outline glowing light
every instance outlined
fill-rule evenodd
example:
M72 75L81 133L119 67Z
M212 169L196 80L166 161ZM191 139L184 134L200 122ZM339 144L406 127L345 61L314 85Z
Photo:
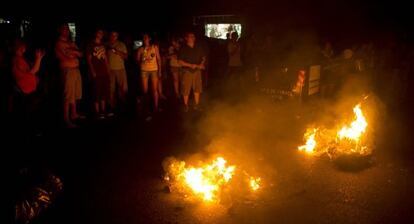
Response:
M313 129L308 130L305 134L306 141L305 145L300 146L299 145L298 150L307 152L308 153L313 153L317 144L316 139L315 141L315 136L318 129L315 128Z
M250 187L253 191L257 191L260 187L261 179L260 177L254 178L255 177L250 177L250 179L249 183Z

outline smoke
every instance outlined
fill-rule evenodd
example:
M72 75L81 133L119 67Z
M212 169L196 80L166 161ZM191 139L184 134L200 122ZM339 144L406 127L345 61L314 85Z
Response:
M215 88L214 91L223 91L210 99L201 118L187 120L189 137L194 139L185 146L191 149L184 154L175 155L181 160L185 160L187 164L195 164L199 161L209 161L218 154L228 160L228 165L234 165L254 176L262 177L264 185L275 186L293 178L305 178L309 175L309 167L314 165L313 161L305 159L306 155L299 153L297 147L303 144L303 136L307 128L314 126L334 127L345 120L353 117L353 107L360 102L372 133L381 125L384 115L384 106L379 98L375 94L370 73L366 72L351 75L334 96L325 98L316 96L305 102L296 96L276 102L267 95L260 92L261 85L255 82L252 73L244 75L244 85L240 85L233 80L229 80L220 88ZM318 48L315 36L311 33L301 38L297 37L299 33L291 33L277 46L273 46L276 52L284 52L282 56L283 60L277 59L291 65L301 64L305 67L313 63L312 58ZM269 66L266 71L260 71L274 77L280 75L277 66ZM285 48L292 40L296 43L295 50ZM288 73L284 75L292 75L296 78L297 73ZM265 85L269 83L261 83Z
M317 97L304 102L295 97L279 102L274 102L266 96L251 92L241 99L237 101L223 99L214 101L209 105L205 115L195 124L196 128L197 139L205 144L202 148L202 152L192 157L198 160L210 155L222 155L238 164L248 167L262 167L266 164L276 169L281 161L297 156L296 148L303 143L303 135L308 127L317 126L334 127L345 120L353 117L353 107L360 102L371 129L377 129L376 125L380 123L384 116L381 112L385 110L379 98L373 93L369 81L362 77L355 77L346 82L335 98L324 99Z

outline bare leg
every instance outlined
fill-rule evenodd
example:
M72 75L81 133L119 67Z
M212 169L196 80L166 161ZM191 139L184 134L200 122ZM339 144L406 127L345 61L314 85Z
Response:
M189 96L187 95L188 96L183 96L184 104L187 108L188 106Z
M196 107L198 104L199 106L200 94L200 93L194 93L194 98Z
M153 78L151 79L152 83L152 88L154 101L155 111L158 111L158 105L159 97L158 93L159 79L157 78Z
M146 95L148 91L148 77L142 77L141 84L142 82L142 90L144 95Z
M106 111L106 102L102 100L101 102L100 100L100 107L101 113L105 113Z
M75 101L74 103L70 103L70 111L71 119L74 120L79 118L79 114L77 112L77 106Z
M100 102L96 101L94 103L94 108L96 115L99 115L100 111L99 103Z
M120 100L122 104L125 104L126 100L127 91L125 89L119 88L118 95Z
M76 102L70 104L71 112L70 111L72 118L76 119L77 117L78 119L79 114L78 116L76 105Z
M179 76L178 72L173 72L173 78L174 90L177 98L179 98L180 94L179 96Z
M166 99L165 95L163 94L163 90L162 79L158 79L158 89L159 97L162 99Z
M112 109L114 109L116 105L116 79L115 75L116 75L114 71L110 71L109 75L110 83L110 98L109 103Z
M70 111L72 103L67 102L65 101L63 106L64 120L65 123L68 128L73 128L77 126L75 125L71 122L70 115Z

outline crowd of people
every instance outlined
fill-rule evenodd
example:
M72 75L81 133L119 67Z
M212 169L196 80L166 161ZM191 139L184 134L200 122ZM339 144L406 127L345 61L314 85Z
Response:
M60 98L61 118L66 128L77 128L79 120L85 119L90 115L79 109L79 101L85 98L89 99L93 113L89 116L99 120L120 115L127 105L129 96L133 95L134 103L141 105L147 117L163 111L159 100L171 100L177 102L184 112L202 110L200 99L209 77L208 73L225 74L218 78L232 84L238 92L233 91L229 94L237 94L246 90L245 86L261 80L259 76L264 76L274 69L289 66L291 70L296 71L312 64L322 64L321 81L321 96L330 97L340 88L350 74L365 72L381 81L376 82L380 90L387 82L392 90L397 85L401 86L399 96L403 95L408 87L406 81L411 70L409 61L413 55L407 51L398 53L401 63L393 59L393 50L397 49L395 45L382 49L375 49L373 44L363 44L358 47L350 47L337 51L329 41L320 48L307 46L300 50L299 43L283 47L275 47L277 41L270 34L258 39L257 35L241 38L239 32L230 32L227 40L206 40L192 32L187 32L180 36L173 36L165 43L154 41L149 33L142 35L142 46L134 50L130 45L120 41L118 30L110 30L96 29L92 38L82 49L72 40L68 25L64 24L59 29L59 37L55 43L53 53L60 73L57 84ZM10 65L6 63L4 51L0 53L2 75L3 95L2 103L10 113L15 113L24 118L22 123L36 128L40 116L39 104L45 97L39 93L39 88L45 80L38 75L43 63L51 63L51 61L44 62L45 51L40 49L34 51L34 58L26 55L27 43L21 39L16 39L13 44ZM138 77L140 94L129 94L129 88L134 80L129 77ZM173 93L168 95L163 87L167 76ZM84 90L86 80L89 88ZM194 103L190 103L190 98L194 98ZM393 73L393 75L379 76L385 74ZM86 69L81 68L84 62ZM7 70L8 65L11 69Z
M115 29L109 32L109 38L104 37L106 32L102 29L97 29L93 37L86 45L85 49L81 49L72 41L68 25L64 24L59 29L59 36L54 47L54 56L57 60L60 74L59 79L59 92L62 104L62 117L66 128L76 128L79 120L86 119L85 113L81 113L79 109L79 101L87 95L93 105L93 118L98 119L103 119L114 116L116 112L120 112L127 105L128 79L126 64L126 60L133 61L139 72L140 85L142 94L136 97L136 102L143 105L143 109L147 115L160 112L159 99L166 99L162 86L162 79L165 79L166 74L170 74L173 80L174 96L176 101L181 101L185 112L190 111L189 103L190 93L193 93L194 99L193 110L200 110L200 95L202 91L202 71L205 70L206 54L200 44L196 44L196 38L194 32L185 32L184 38L174 37L165 51L161 52L159 43L152 41L151 35L147 33L142 36L142 46L135 51L128 49L127 45L119 40L119 33ZM2 83L11 88L4 93L7 102L3 102L10 113L19 113L25 122L34 122L40 120L36 115L40 111L39 104L42 97L38 88L42 81L38 73L44 61L45 51L40 49L36 50L33 62L29 60L30 56L26 55L27 43L21 39L16 39L13 44L9 80ZM87 70L82 70L81 65L84 59L87 65ZM83 89L85 79L89 84L88 90ZM4 73L8 73L7 69L4 69ZM2 73L3 77L9 76Z

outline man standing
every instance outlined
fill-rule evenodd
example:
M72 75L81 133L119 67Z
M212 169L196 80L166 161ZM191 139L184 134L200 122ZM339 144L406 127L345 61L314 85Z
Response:
M184 111L188 112L189 108L188 105L189 95L192 88L194 95L194 102L195 100L194 110L199 110L200 95L202 91L202 83L201 70L205 70L205 55L202 48L195 42L196 38L193 32L186 32L185 39L186 43L180 50L178 55L178 59L180 64L182 68L181 91L183 96L184 104Z
M124 63L128 56L128 52L125 44L118 40L119 33L116 31L112 31L110 34L108 46L108 55L110 74L110 102L112 109L115 109L115 103L118 97L121 103L125 103L127 91L128 91L127 75Z
M63 106L64 119L65 123L68 128L73 128L77 126L71 122L82 117L77 113L76 105L77 101L81 99L82 95L82 84L81 75L79 69L79 62L78 58L82 56L82 52L78 48L75 43L70 40L70 34L68 25L66 23L60 27L59 31L60 35L55 47L55 52L59 62L62 75L64 101Z

